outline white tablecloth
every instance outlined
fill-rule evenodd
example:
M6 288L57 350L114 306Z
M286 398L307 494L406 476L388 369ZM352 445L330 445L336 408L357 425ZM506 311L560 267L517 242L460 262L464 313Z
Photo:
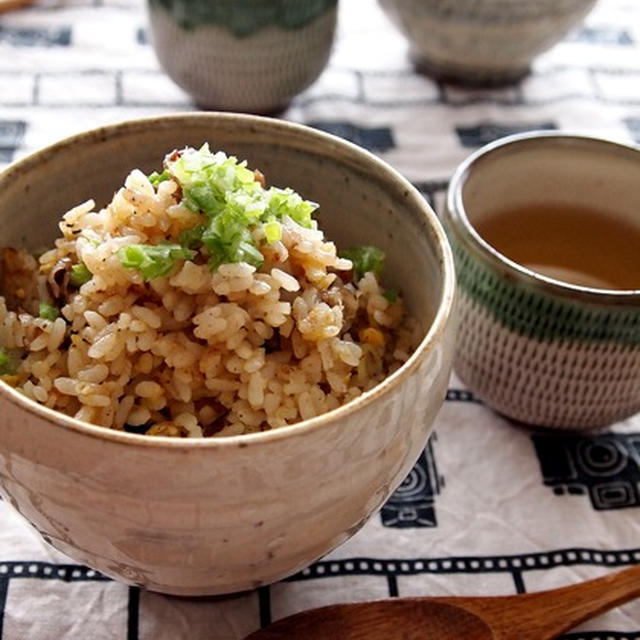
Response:
M221 640L240 638L268 621L299 610L330 603L400 595L495 594L539 590L590 577L640 561L640 416L587 436L525 430L500 417L474 399L454 377L434 435L410 476L378 515L349 542L318 563L286 581L244 595L214 599L179 599L142 591L112 581L52 550L6 503L0 503L0 632L3 639L34 639ZM601 0L582 27L535 62L533 73L514 87L466 90L416 74L407 60L407 45L373 0L341 0L339 34L329 66L317 82L295 100L282 117L323 128L369 148L410 178L438 210L452 169L474 148L506 133L542 127L577 130L626 141L640 142L640 4L635 0ZM38 0L33 6L0 15L0 165L74 132L118 120L194 109L188 97L160 70L148 40L143 0ZM565 637L574 640L640 640L640 601L595 619Z

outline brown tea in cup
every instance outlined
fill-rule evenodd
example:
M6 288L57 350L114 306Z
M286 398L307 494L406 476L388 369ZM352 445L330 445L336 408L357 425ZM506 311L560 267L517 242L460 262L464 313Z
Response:
M481 237L503 255L513 261L540 274L571 284L604 289L627 290L640 289L640 225L635 225L619 216L608 215L605 211L591 210L566 204L540 204L502 210L478 220L474 225Z

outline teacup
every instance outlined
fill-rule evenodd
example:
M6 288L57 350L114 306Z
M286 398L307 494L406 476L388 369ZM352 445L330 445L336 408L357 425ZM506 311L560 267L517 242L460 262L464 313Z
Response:
M336 29L338 0L291 1L287 0L199 0L148 0L149 18L153 46L159 62L171 79L193 97L198 107L266 114L282 110L295 96L313 83L324 69L330 56Z
M532 132L503 138L476 151L458 167L450 183L443 217L454 252L459 286L460 323L455 368L460 378L485 403L512 419L537 426L582 429L601 427L640 411L640 149L597 138L553 132Z

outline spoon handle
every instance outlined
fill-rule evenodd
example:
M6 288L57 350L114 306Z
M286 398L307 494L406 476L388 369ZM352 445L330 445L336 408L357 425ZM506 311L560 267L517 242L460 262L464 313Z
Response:
M578 584L543 592L493 598L470 599L465 603L464 608L483 617L495 631L494 640L550 640L588 619L635 598L640 596L640 564L611 574Z

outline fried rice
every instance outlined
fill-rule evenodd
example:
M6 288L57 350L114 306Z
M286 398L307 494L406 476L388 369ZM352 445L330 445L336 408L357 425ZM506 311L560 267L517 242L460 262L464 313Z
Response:
M20 249L6 247L0 254L0 371L2 379L36 402L89 423L112 429L175 437L230 436L283 427L330 411L371 389L408 359L417 341L415 324L407 317L401 296L380 286L382 253L368 246L339 255L334 243L326 239L312 216L316 206L290 189L266 187L263 175L222 152L213 153L204 145L200 150L187 149L167 155L162 173L149 176L134 169L106 207L98 211L91 200L64 213L55 247L35 257Z

